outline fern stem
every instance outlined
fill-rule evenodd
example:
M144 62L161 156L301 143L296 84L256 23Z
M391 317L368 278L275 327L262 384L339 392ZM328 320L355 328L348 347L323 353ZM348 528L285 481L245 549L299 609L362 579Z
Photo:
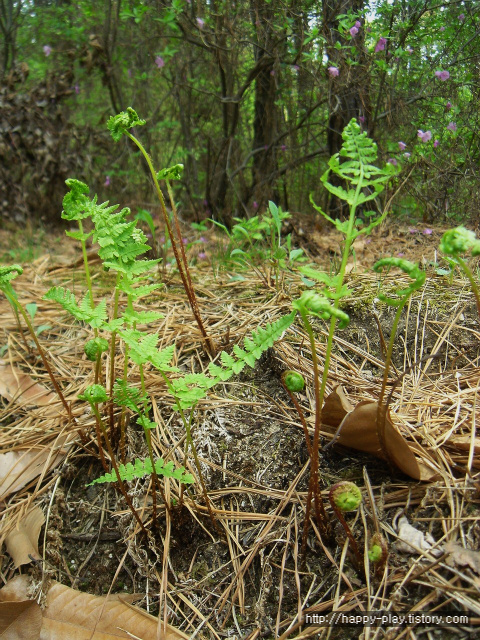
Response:
M191 433L191 420L193 417L193 413L194 407L191 407L190 422L186 419L185 414L180 404L180 400L176 394L172 384L164 372L160 371L161 375L165 381L168 389L176 401L178 408L186 433L186 455L188 452L188 447L191 446L195 464L199 477L202 489L203 495L211 521L216 531L220 534L220 530L216 521L211 505L203 475L198 457L197 451Z
M85 271L87 285L89 293L91 306L93 307L94 305L93 293L92 284L89 266L85 240L83 238L80 240L81 244L83 258ZM80 218L78 221L79 230L83 237L83 226L82 221Z
M108 406L109 416L109 422L110 434L114 437L114 423L113 390L115 378L115 364L116 342L116 331L112 331L111 335L110 356L109 385L110 402ZM118 313L119 297L120 293L119 289L120 277L120 273L117 273L117 277L115 286L114 301L112 320L116 320ZM125 457L124 444L124 440L123 442L123 451L121 447L121 457L124 462L124 455ZM119 438L122 442L122 433Z
M203 337L210 355L215 356L215 347L213 341L208 335L204 327L202 319L199 312L195 293L193 287L190 287L186 276L184 272L182 263L175 240L166 208L164 196L159 184L150 156L138 139L127 131L125 131L126 135L136 144L144 157L149 167L160 203L166 226L169 234L177 265L188 300L198 326ZM188 265L185 263L185 271L188 272Z
M157 513L156 490L160 485L156 471L150 430L144 427L144 432L148 450L150 460L152 464L152 519L154 527L157 525ZM143 364L139 364L142 393L144 398L144 415L146 419L148 409L147 402L147 393L145 385L144 372ZM163 493L164 502L168 511L169 507L166 501L166 496Z
M142 521L137 512L129 495L121 478L111 443L107 431L99 413L97 405L91 404L92 409L104 436L105 441L111 460L112 465L115 471L120 490L126 501L131 511L144 533L148 536L148 533Z
M389 452L386 445L385 435L386 417L388 401L384 406L383 401L385 394L391 362L395 338L402 311L409 298L409 293L404 299L397 308L392 327L387 351L385 361L384 371L380 393L378 399L376 422L376 427L377 435L382 452L388 462L393 466L395 465Z

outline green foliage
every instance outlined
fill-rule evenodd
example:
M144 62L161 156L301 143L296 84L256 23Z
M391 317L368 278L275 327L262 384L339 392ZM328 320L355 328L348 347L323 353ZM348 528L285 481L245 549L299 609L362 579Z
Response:
M382 293L379 293L379 299L391 306L400 306L414 291L419 289L424 284L426 276L425 272L421 271L417 265L407 260L393 257L388 257L377 261L373 268L374 272L379 272L385 267L389 268L396 267L400 269L410 276L414 281L406 288L397 290L396 294L399 298L391 298Z
M375 199L384 189L386 184L397 172L394 166L388 162L384 169L380 169L373 164L377 158L377 145L367 136L367 132L362 132L355 119L352 119L342 132L343 144L339 153L331 157L328 165L329 167L320 180L329 192L348 203L351 208L355 210L359 205ZM360 230L349 230L350 220L344 221L334 220L315 204L311 196L310 200L317 211L344 233L349 232L353 238L362 233L367 234L385 218L386 212L375 219L367 226ZM339 177L351 187L347 189L331 183L328 179L332 173ZM372 217L375 212L367 212L366 217Z
M75 319L88 323L93 328L103 328L106 324L107 318L106 301L102 300L96 307L91 307L90 300L88 294L78 306L74 294L67 289L60 286L54 286L42 298L56 302L62 306L64 310L71 314Z
M287 389L292 392L299 392L303 390L305 386L305 380L303 376L299 373L293 370L289 370L284 372L282 376L283 381Z
M156 175L158 180L180 180L184 169L184 164L176 164L174 166L160 170Z
M252 368L255 366L255 361L259 359L261 355L277 341L294 321L296 313L292 312L276 321L252 332L250 337L244 338L244 350L237 345L234 346L233 355L227 354L224 350L220 355L222 367L211 362L209 366L209 371L212 376L220 381L225 381L242 371L246 364Z
M106 390L102 385L98 384L88 386L85 390L84 393L79 395L78 398L87 402L92 405L95 404L107 402L108 398Z
M90 340L84 345L84 352L88 360L92 361L96 361L98 356L102 353L108 350L108 341L103 338L97 337Z
M153 473L153 467L150 459L148 458L143 461L137 459L134 464L128 463L125 465L121 464L118 468L121 480L129 482L137 478L142 478ZM175 467L173 462L166 463L162 458L155 461L155 471L158 476L162 476L166 478L173 478L183 484L193 484L194 478L191 474L186 472L184 467ZM117 482L118 478L115 469L112 473L108 473L97 479L85 486L103 483L110 483Z
M23 273L22 267L16 264L10 266L6 266L0 265L0 290L12 297L16 300L16 295L12 286L10 282L19 275Z
M456 227L458 228L448 230L443 234L439 248L442 253L455 257L459 255L471 250L472 256L480 255L480 242L473 231L469 230L462 226Z
M303 314L307 314L316 316L326 320L327 320L334 316L339 322L339 328L344 328L349 324L350 318L346 313L332 305L326 297L319 295L312 291L304 291L298 300L293 301L292 306L295 310Z
M121 112L120 114L110 117L108 121L107 126L115 142L118 142L127 131L129 129L136 126L142 126L147 122L139 118L134 108L128 107L126 112Z

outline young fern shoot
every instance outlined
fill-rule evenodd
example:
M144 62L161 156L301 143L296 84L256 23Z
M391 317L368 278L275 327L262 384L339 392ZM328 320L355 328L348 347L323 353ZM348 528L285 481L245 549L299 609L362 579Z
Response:
M163 194L158 181L164 179L179 179L184 165L178 165L155 173L151 158L139 140L129 132L132 127L145 125L146 121L139 118L134 109L130 107L126 111L110 118L107 125L115 142L119 141L124 134L131 139L141 152L146 161L151 173L164 218L165 223L172 246L180 276L195 319L210 355L214 356L216 351L214 342L206 331L199 311L195 293L191 279L187 260L185 255L175 205L172 210L176 228L178 244L181 248L181 256L178 249L177 242L173 233Z
M387 406L383 401L385 394L386 388L397 327L400 320L402 311L412 293L424 285L426 276L425 272L421 271L418 266L407 260L393 257L389 257L380 260L374 265L373 270L378 273L384 268L396 267L400 269L410 276L413 280L408 287L396 291L396 298L389 297L382 293L379 293L379 299L389 305L397 308L392 327L385 362L384 372L380 394L378 399L377 420L377 436L383 453L386 459L394 465L387 448L385 440L385 426Z
M334 278L311 267L300 267L300 272L308 278L321 283L325 287L320 296L310 291L304 292L300 299L294 302L293 306L300 314L310 340L314 370L315 400L315 423L312 447L312 460L306 519L304 528L302 545L305 551L309 524L308 517L312 495L315 496L315 506L317 518L321 527L326 530L324 511L319 494L319 460L318 453L320 441L321 414L325 393L336 325L340 321L340 328L349 322L348 316L340 310L340 302L349 292L344 283L347 264L355 238L361 234L367 234L385 219L387 210L376 216L374 210L363 213L371 222L363 228L356 216L358 207L373 200L381 193L396 170L390 163L383 170L373 164L377 158L377 148L375 144L360 127L353 118L342 133L343 144L339 154L335 154L329 161L329 167L320 180L328 191L347 203L349 208L349 217L345 220L333 219L311 200L315 209L338 229L344 236L344 245L339 271ZM312 327L308 319L308 315L316 315L324 319L329 319L329 329L321 382ZM345 187L332 184L329 180L331 173L341 178Z

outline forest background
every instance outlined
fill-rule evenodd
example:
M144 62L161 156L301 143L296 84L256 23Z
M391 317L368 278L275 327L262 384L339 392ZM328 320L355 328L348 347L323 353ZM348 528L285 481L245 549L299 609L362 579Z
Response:
M339 202L327 202L320 180L330 156L340 150L342 129L354 116L379 146L380 163L390 162L402 169L397 184L404 183L392 209L395 215L422 218L424 222L478 219L480 47L480 6L478 2L385 0L369 2L358 0L209 0L136 1L0 0L0 107L0 209L3 220L23 221L28 215L42 221L58 221L67 177L83 180L104 198L138 209L149 206L152 191L146 177L147 166L128 139L115 146L105 126L108 117L131 106L148 122L140 134L157 167L184 163L183 180L176 185L183 210L199 220L210 216L229 225L234 216L251 216L271 199L288 211L312 212L309 196L338 216Z

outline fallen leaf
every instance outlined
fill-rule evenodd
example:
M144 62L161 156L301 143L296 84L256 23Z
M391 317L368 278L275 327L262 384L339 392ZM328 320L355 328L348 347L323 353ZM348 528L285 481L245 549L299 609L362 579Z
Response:
M0 359L0 395L11 401L21 402L22 405L30 406L34 405L39 406L46 406L58 401L58 397L56 393L50 391L42 385L36 382L28 375L15 368L9 363Z
M65 457L76 436L71 432L70 434L59 437L51 444L35 447L23 448L0 454L0 500L26 485L39 475L45 474L60 463Z
M46 606L42 613L41 640L113 640L138 638L142 640L157 640L157 632L158 618L150 615L138 608L123 603L119 598L124 594L99 597L83 593L52 581L46 596ZM30 577L22 575L10 580L0 591L0 601L26 600L30 585ZM189 636L167 624L167 631L164 640L188 640Z
M6 548L13 560L17 569L20 565L29 564L34 559L39 559L38 544L38 539L41 528L45 521L43 511L37 506L34 507L28 511L24 517L14 529L8 533L5 539Z
M0 602L0 636L1 640L38 640L40 637L40 632L42 624L42 613L39 605L34 600L26 600L22 601L8 601Z
M470 567L475 573L480 574L480 551L478 551L467 549L456 543L452 542L448 542L443 549L450 555L447 559L447 563L451 565L464 566Z
M435 541L429 533L425 533L417 529L410 524L406 516L401 516L398 521L398 539L396 543L396 550L404 553L411 554L417 552L418 554L418 549L424 551L428 551L433 555L438 557L444 552L436 547L434 550Z
M334 443L343 446L365 452L380 458L385 459L377 434L376 424L378 403L370 401L361 401L354 409L347 399L341 387L337 387L326 399L322 413L322 424L337 428L333 438ZM415 453L425 457L425 453L416 443L408 443L395 428L391 420L389 411L387 411L385 427L385 441L390 460L403 472L416 480L431 481L437 476L437 472L421 460Z

